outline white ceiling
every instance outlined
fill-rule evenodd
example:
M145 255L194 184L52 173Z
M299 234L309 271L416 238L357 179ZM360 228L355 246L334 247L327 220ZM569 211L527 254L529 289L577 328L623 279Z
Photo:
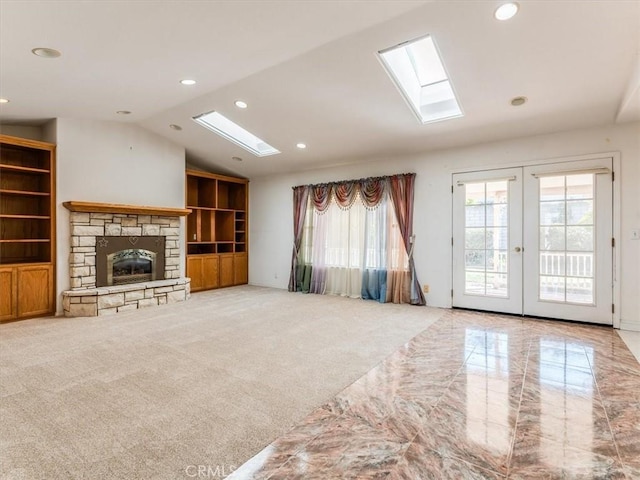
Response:
M227 1L16 1L0 0L0 96L12 101L0 107L0 123L33 124L55 117L89 118L136 123L187 148L187 160L203 168L251 177L383 158L392 161L397 155L591 126L640 120L640 1L548 1L520 0L520 13L510 21L498 22L492 15L499 1L350 1L283 1L263 0ZM434 36L466 116L434 124L420 125L375 57L377 51L426 34ZM190 117L215 109L282 150L280 155L258 158L195 124ZM42 59L29 53L34 47L50 47L63 52L59 59ZM510 99L523 94L530 100L522 107L511 107ZM247 101L249 108L241 111L232 104L237 98ZM178 83L183 78L197 79L197 85L188 88ZM116 110L131 110L133 114L125 117L115 114ZM309 146L303 152L294 146L300 140ZM170 130L169 124L182 125L183 131Z

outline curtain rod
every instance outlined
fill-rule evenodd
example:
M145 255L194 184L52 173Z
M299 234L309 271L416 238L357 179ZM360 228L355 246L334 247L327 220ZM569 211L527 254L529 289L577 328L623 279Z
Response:
M383 180L388 179L394 177L412 175L417 175L412 172L410 173L406 173L398 174L383 176L376 176L368 177L357 179L346 180L327 182L315 184L308 184L293 186L292 189L295 189L299 187L309 187L313 188L317 187L337 185L341 184L348 183L362 182L372 180Z

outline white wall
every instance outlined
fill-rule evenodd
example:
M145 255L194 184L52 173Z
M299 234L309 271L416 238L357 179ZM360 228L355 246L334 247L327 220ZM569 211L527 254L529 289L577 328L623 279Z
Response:
M185 149L135 125L113 122L59 118L47 131L55 130L55 142L57 146L57 296L58 302L57 311L61 313L61 292L69 289L69 272L70 234L69 211L61 204L66 201L82 201L179 208L184 208L185 194ZM181 276L184 276L185 266L183 262L180 268ZM182 238L180 244L183 250L184 242ZM184 251L180 256L184 263Z
M415 260L419 281L430 285L430 293L426 295L429 306L450 307L451 271L451 175L454 170L489 168L499 166L519 165L525 162L606 152L621 152L621 167L616 183L621 190L621 237L618 241L622 262L619 282L622 297L620 309L623 328L640 329L640 240L631 240L631 230L640 228L640 122L595 128L517 139L379 161L292 174L252 178L250 185L250 256L249 280L251 284L287 289L293 239L292 226L292 187L297 185L409 172L416 172L414 231L416 235Z

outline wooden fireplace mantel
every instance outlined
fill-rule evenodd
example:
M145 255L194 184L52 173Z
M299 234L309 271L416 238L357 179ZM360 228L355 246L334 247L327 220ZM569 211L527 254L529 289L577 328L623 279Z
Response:
M121 204L101 203L74 201L63 202L64 207L73 212L104 213L114 213L144 215L171 216L185 216L191 213L191 209L186 209L162 207L141 206Z

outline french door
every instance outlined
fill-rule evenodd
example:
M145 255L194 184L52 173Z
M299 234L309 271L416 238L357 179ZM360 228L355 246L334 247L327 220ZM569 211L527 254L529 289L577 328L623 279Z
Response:
M607 324L612 324L613 273L612 256L612 158L597 159L457 174L453 178L453 306L483 310Z

